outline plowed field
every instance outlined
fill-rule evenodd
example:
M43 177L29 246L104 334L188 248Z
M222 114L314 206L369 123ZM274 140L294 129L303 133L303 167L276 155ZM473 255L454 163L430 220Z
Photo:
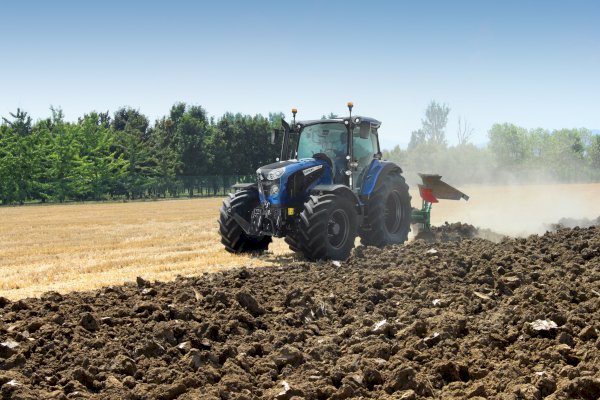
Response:
M351 259L343 263L282 262L278 267L232 270L184 278L165 283L138 279L135 283L70 294L44 293L40 299L0 300L0 392L3 398L24 399L219 399L474 398L521 399L598 399L600 395L600 227L565 229L526 238L504 239L497 243L479 238L475 228L458 224L441 227L432 238L383 249L359 247Z

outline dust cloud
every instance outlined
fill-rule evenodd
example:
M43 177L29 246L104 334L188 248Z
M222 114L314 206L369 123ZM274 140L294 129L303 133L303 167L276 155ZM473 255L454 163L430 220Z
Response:
M522 237L534 234L541 234L557 228L556 223L569 227L596 224L600 215L600 184L540 184L538 185L470 186L456 187L470 196L469 202L442 200L433 206L431 218L433 225L440 225L446 222L459 222L466 223L504 235ZM413 207L420 207L420 198L417 191L411 191Z

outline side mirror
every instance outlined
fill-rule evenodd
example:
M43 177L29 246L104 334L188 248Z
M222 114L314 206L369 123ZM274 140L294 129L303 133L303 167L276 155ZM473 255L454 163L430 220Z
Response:
M368 139L371 132L371 123L368 121L364 121L364 120L360 122L360 124L359 135L361 139Z

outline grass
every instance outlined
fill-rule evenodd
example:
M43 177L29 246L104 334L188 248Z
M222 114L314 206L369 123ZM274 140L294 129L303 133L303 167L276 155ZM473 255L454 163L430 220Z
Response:
M90 289L132 281L138 276L151 280L173 280L177 275L190 276L243 265L253 267L274 265L290 259L292 255L282 239L275 239L268 255L257 257L228 254L219 242L217 219L221 198L147 202L54 205L0 208L0 295L12 299L36 296L50 290L65 292ZM475 187L461 188L472 197L469 202L443 201L433 207L432 221L435 225L447 220L467 222L504 233L519 234L544 232L542 222L556 222L561 216L594 218L600 215L600 184L588 185L545 185L510 187ZM413 192L413 205L417 207L418 195Z

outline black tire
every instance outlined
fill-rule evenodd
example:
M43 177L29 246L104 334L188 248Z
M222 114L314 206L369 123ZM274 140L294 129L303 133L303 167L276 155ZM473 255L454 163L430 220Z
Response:
M298 234L289 236L286 240L292 250L302 252L305 257L310 260L345 260L349 257L357 235L357 215L355 206L349 199L332 194L326 194L319 196L311 196L304 205L304 209L300 215L300 221L298 229Z
M255 236L247 235L233 217L233 212L235 212L248 221L250 221L252 210L259 205L258 191L250 189L240 191L230 195L224 200L220 211L219 224L220 228L221 242L225 247L226 250L232 253L257 252L267 250L269 245L272 241L271 236ZM231 213L227 212L230 208Z
M296 253L303 253L302 247L301 246L301 242L297 234L293 234L291 233L286 236L284 240L288 245L290 249L291 250Z
M368 246L375 246L380 247L391 244L400 244L406 241L411 228L411 216L412 212L411 201L411 197L409 193L408 186L402 176L395 173L391 173L382 178L384 182L372 195L368 203L368 214L365 218L363 225L360 231L361 240L361 244Z

